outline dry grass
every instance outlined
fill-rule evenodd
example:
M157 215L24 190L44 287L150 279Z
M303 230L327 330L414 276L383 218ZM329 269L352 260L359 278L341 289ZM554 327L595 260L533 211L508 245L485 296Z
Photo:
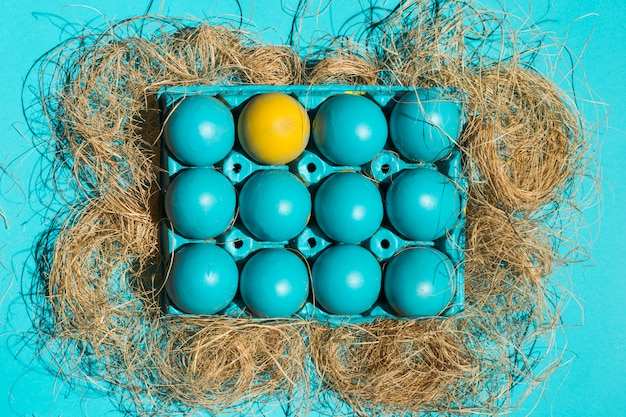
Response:
M531 348L539 337L549 338L557 326L558 312L548 306L548 287L553 267L569 262L558 253L561 231L553 228L545 211L574 201L573 182L584 173L586 135L581 118L566 95L525 61L527 55L515 29L507 29L507 16L481 10L463 2L452 2L437 11L430 2L408 2L368 28L359 47L329 51L303 63L299 51L286 46L265 45L247 33L205 23L192 26L174 19L141 17L71 40L40 59L42 104L47 120L55 151L53 177L69 172L76 194L67 219L56 232L45 235L49 250L40 252L42 308L50 316L40 318L42 331L62 353L56 358L70 375L104 382L131 397L139 414L165 414L202 407L214 412L245 407L250 399L291 401L297 387L308 388L315 374L319 385L296 411L306 412L318 393L331 392L345 400L357 413L432 411L450 414L496 413L520 378L532 382L546 376L532 371L537 360ZM465 108L468 121L459 144L466 160L469 189L467 215L466 310L455 318L414 321L383 320L362 325L333 328L304 320L263 320L221 317L163 317L156 297L162 287L157 232L159 114L154 96L160 86L208 84L299 84L304 82L459 87L467 93ZM494 25L502 32L494 36Z

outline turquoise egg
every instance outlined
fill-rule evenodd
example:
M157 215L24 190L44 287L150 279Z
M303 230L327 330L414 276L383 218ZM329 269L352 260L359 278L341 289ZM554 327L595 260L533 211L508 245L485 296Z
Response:
M309 275L307 266L299 256L289 250L278 248L274 249L263 249L253 254L243 267L240 278L240 293L246 307L257 317L275 318L291 316L303 307L309 294Z
M238 270L234 260L225 250L213 244L203 243L195 243L182 246L174 254L172 265L166 283L166 291L174 306L183 312L191 314L214 314L226 308L236 295L238 280Z
M371 308L378 297L381 289L381 268L374 256L366 249L358 245L340 244L326 249L315 261L312 268L312 277L314 300L325 310L333 314L344 315L353 315L360 314Z
M377 103L362 95L344 94L331 97L322 103L317 112L312 123L312 136L317 147L324 157L335 164L341 165L358 166L368 163L382 150L386 142L388 134L388 128L385 116Z
M163 133L166 145L175 158L186 165L203 166L211 165L221 160L229 153L233 146L235 138L235 126L232 114L228 107L218 99L208 96L197 95L187 97L174 104L172 111L168 114L164 126Z
M330 238L338 242L357 244L370 237L380 226L383 216L383 205L380 192L375 183L359 173L353 172L340 172L332 175L321 184L314 198L314 212L317 223L323 232Z
M384 292L388 303L398 315L408 317L436 316L442 313L449 305L453 296L454 270L452 262L442 253L430 247L413 247L397 254L386 266L384 280Z
M305 228L311 213L311 196L304 183L293 174L285 170L264 170L253 175L242 187L239 197L239 215L242 222L249 231L260 240L277 242L291 239L300 233Z
M179 171L165 191L164 207L168 218L171 222L176 232L185 237L196 239L209 239L219 235L229 228L235 215L236 199L235 189L225 176L211 168L193 168Z
M392 110L389 121L390 135L393 143L401 155L410 160L431 163L444 158L449 155L458 140L461 129L462 117L462 104L453 98L445 97L440 89L420 89L405 93Z
M447 177L435 170L426 168L417 168L403 171L393 180L386 194L386 211L388 219L395 229L407 239L421 241L432 241L442 236L456 224L459 218L461 201L460 195L454 183Z

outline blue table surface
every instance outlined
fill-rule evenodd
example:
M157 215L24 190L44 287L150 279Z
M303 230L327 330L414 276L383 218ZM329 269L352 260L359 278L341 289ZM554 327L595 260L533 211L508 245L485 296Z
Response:
M626 54L624 49L626 5L622 0L595 1L589 0L538 0L532 2L532 18L541 22L541 27L565 43L575 62L572 73L559 73L556 82L573 77L578 96L608 104L602 107L590 102L582 105L589 119L602 124L593 146L602 171L601 202L585 210L587 229L582 236L591 242L591 259L558 272L559 279L570 287L577 300L569 302L563 313L565 328L554 342L566 361L541 388L527 398L512 416L626 416L626 308L624 303L626 260L626 189L625 181L626 127ZM22 87L29 68L37 58L86 24L101 23L147 12L186 17L239 16L239 7L234 0L189 3L181 0L170 0L134 2L117 0L91 0L77 4L36 0L25 2L2 0L0 4L4 19L0 29L0 98L0 150L0 369L4 370L0 382L0 416L112 416L123 415L111 400L96 390L68 382L47 370L45 363L37 358L28 338L33 311L23 293L32 269L31 244L45 226L38 213L43 209L40 196L35 195L36 179L34 175L40 156L32 148L21 105ZM280 43L285 41L297 1L256 0L247 2L242 9L244 18L269 42ZM319 15L307 19L305 36L336 30L333 23L346 18L368 2L344 2L325 0L309 0L309 13ZM529 3L503 0L504 6L491 2L490 7L503 7L514 13L529 14ZM391 1L377 1L383 5L390 6Z

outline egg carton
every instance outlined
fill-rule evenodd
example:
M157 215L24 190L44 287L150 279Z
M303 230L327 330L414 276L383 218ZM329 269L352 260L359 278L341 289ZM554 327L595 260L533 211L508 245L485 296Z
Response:
M372 236L360 244L372 253L383 267L396 254L408 247L433 247L444 253L453 262L455 274L452 302L440 315L447 316L457 314L464 309L464 261L467 184L463 169L463 157L457 146L446 158L431 164L406 160L394 147L389 138L383 151L364 166L337 166L323 157L311 139L304 153L291 163L283 165L262 165L248 157L237 141L226 157L214 165L239 191L247 179L255 173L270 169L286 170L298 176L305 184L313 196L318 185L330 175L340 172L358 172L374 180L382 191L388 187L393 177L406 170L420 168L436 170L450 179L458 189L461 199L461 211L456 225L443 237L434 241L420 241L408 240L395 230L385 217L381 226ZM174 104L182 98L197 95L214 97L225 103L232 112L236 124L243 106L254 96L265 93L278 92L290 95L303 105L312 122L320 105L329 98L341 94L363 95L377 103L388 121L393 107L404 94L415 89L396 86L360 86L338 85L290 86L243 85L239 86L220 86L164 87L157 93L163 121ZM213 239L190 239L181 235L166 220L160 223L160 247L165 265L169 264L173 252L187 243L213 243L221 246L234 258L240 270L245 261L256 251L267 248L288 248L298 251L305 260L312 261L325 249L335 243L322 232L313 219L299 235L289 241L273 242L257 240L237 218L227 231ZM304 306L295 316L335 325L365 322L380 318L400 319L385 301L382 289L380 299L366 312L358 315L344 316L327 313L312 303L311 295ZM172 178L180 171L191 167L179 162L162 143L160 185L165 194ZM238 294L230 305L218 314L238 317L250 315ZM163 291L163 308L169 314L187 314L178 310ZM459 103L463 102L464 92L447 87L445 93L459 98ZM462 114L461 126L465 122Z

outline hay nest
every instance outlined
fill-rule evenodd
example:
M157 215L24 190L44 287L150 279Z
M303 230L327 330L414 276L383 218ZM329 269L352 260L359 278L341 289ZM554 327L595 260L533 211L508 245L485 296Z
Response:
M34 69L41 75L39 89L46 130L30 124L51 164L51 183L68 190L62 211L38 243L36 256L39 266L34 300L41 307L37 326L59 364L70 377L82 377L128 397L136 414L165 414L202 408L214 412L243 409L253 399L262 403L278 400L303 414L328 396L341 399L357 414L427 412L448 414L497 413L508 402L511 388L523 379L532 385L548 374L553 362L535 372L542 357L534 349L539 338L549 339L557 327L559 311L550 305L550 276L555 266L569 263L558 247L564 240L555 220L564 215L560 208L572 206L576 181L584 173L587 131L570 97L532 66L541 49L524 42L523 32L508 24L508 17L461 2L407 1L346 37L354 40L350 48L329 48L304 60L297 48L264 44L253 35L229 27L157 17L141 17L112 24L103 31L88 31L45 54ZM164 316L156 300L163 286L157 232L159 112L154 93L163 85L299 84L303 82L458 87L467 92L467 124L460 141L469 180L467 216L466 309L462 314L445 319L397 321L384 320L335 328L304 320L263 320L247 318Z

